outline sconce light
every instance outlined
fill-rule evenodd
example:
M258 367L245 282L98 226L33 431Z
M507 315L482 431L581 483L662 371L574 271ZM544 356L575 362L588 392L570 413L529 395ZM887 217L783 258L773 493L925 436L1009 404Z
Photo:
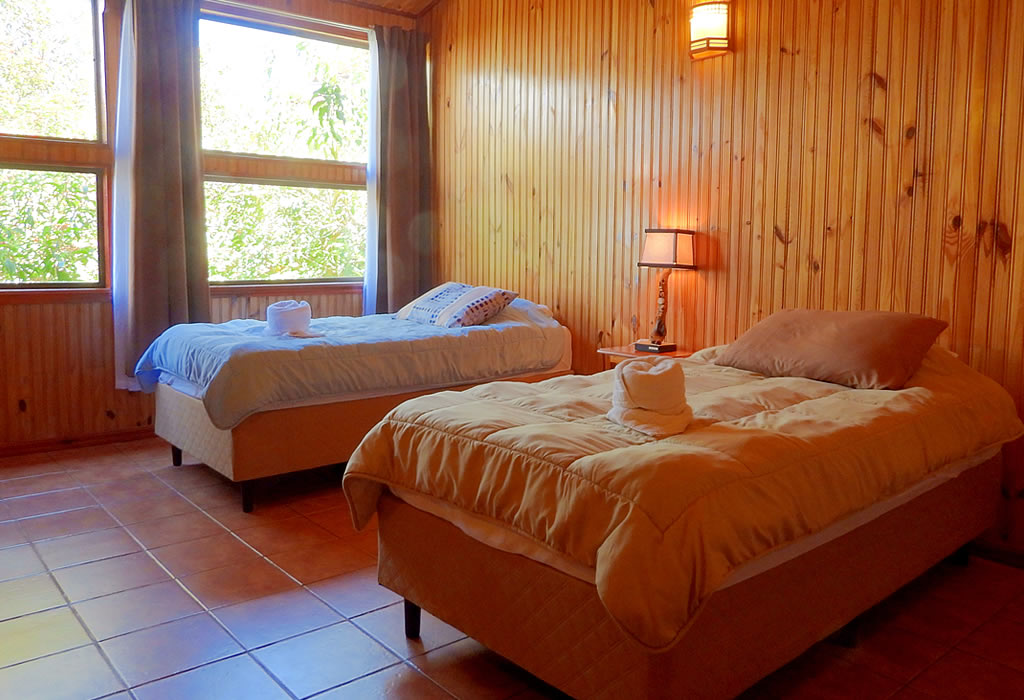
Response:
M679 229L645 229L646 235L637 267L696 270L694 247L695 231ZM667 299L666 294L667 274L660 279L657 306L657 316L649 339L639 340L634 344L636 350L646 352L671 352L677 349L676 343L664 343L667 333L665 321Z
M690 21L690 54L692 59L697 60L723 55L729 50L729 2L716 0L708 2L698 2L692 6Z

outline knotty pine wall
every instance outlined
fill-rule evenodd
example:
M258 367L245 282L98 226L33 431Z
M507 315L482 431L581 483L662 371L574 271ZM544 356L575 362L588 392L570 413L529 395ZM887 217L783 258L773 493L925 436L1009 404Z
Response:
M764 316L784 307L902 310L935 315L951 323L941 342L1008 388L1024 409L1024 102L1024 1L993 0L733 0L735 51L724 57L692 63L687 51L689 1L680 0L442 0L420 22L432 37L436 177L435 198L439 277L508 287L549 305L574 334L575 368L585 372L601 369L597 347L624 344L649 332L657 284L653 273L635 268L643 228L678 226L698 230L701 270L671 275L669 333L687 348L728 342Z

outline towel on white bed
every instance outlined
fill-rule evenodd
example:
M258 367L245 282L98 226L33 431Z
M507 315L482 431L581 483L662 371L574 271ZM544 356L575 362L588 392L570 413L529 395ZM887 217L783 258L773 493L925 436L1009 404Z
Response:
M289 336L306 338L321 337L323 334L310 331L311 313L311 307L307 301L285 300L268 305L266 312L267 324L264 334L278 336Z
M683 363L678 359L662 357L628 359L616 366L612 401L613 407L606 415L609 420L659 439L682 433L693 419L693 412L686 399Z

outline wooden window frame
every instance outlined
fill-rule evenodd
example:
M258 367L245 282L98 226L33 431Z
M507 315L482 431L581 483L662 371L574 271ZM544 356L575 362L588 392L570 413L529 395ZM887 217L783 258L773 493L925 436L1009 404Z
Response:
M367 164L341 161L234 152L203 149L203 181L232 182L262 185L367 190ZM256 30L269 31L360 48L368 50L368 30L307 18L267 9L241 5L227 0L205 0L200 7L200 19L222 22ZM210 281L211 292L215 297L242 293L297 293L330 290L348 293L362 288L362 278L339 278Z
M112 149L108 141L108 108L110 104L107 57L116 54L117 35L109 30L106 6L101 13L100 0L91 0L94 61L94 91L96 115L96 139L81 139L0 133L0 168L91 173L97 175L97 220L98 282L46 282L0 283L0 304L15 303L87 302L110 298L110 196L113 159ZM110 24L120 26L119 18Z

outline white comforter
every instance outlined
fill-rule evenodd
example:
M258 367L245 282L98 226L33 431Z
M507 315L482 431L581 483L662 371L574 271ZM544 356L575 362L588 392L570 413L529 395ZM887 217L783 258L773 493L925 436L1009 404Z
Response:
M398 320L392 315L314 318L310 329L325 335L320 338L277 337L264 335L265 321L237 320L219 324L181 324L168 329L146 350L135 369L137 378L145 391L154 391L158 381L169 384L201 399L214 426L229 430L254 412L270 409L470 383L547 370L557 366L564 353L568 331L552 318L547 308L519 298L483 326L449 329Z

